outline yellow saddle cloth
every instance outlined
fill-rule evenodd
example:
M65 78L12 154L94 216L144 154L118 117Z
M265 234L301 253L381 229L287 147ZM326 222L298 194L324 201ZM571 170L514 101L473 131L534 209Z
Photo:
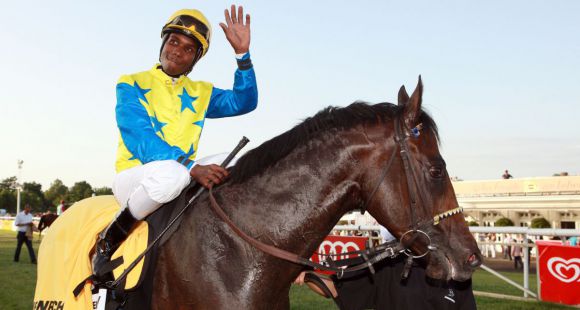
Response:
M92 309L91 283L87 283L79 296L75 298L73 291L76 286L93 273L89 255L95 244L98 235L112 220L120 208L117 202L113 196L97 196L77 202L65 212L54 222L46 235L41 242L38 255L38 266L36 288L34 299L34 309ZM126 240L113 255L113 259L123 255L123 264L113 271L115 278L119 276L131 262L146 249L148 240L148 227L146 221L140 221ZM126 280L125 289L132 289L138 284L143 266L143 259L129 274Z

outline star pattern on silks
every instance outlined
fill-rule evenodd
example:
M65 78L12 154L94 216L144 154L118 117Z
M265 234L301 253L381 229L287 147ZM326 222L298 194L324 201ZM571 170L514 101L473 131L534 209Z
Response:
M139 86L137 82L134 82L133 88L136 90L138 98L145 102L145 103L149 104L148 101L145 96L151 89L144 89Z
M195 109L194 108L192 103L198 99L198 97L193 97L188 94L185 88L183 88L183 93L180 95L177 96L181 98L181 112L182 112L186 109L190 109L193 113L197 113Z
M168 124L160 121L159 121L155 113L154 113L153 117L150 116L153 126L154 129L156 133L161 131L161 134L164 138L164 134L162 130L163 126L167 125Z
M193 124L198 126L202 128L202 130L204 125L205 119L202 119L202 120L194 122Z

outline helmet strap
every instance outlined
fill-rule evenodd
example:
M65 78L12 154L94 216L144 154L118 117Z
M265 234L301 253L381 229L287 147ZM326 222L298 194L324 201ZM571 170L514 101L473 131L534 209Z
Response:
M197 62L201 59L203 51L203 47L200 46L197 51L195 55L191 65L187 71L182 74L187 76L193 69L193 68Z

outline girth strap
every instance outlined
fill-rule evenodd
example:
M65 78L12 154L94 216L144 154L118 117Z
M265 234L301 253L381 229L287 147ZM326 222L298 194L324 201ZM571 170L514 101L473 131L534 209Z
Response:
M99 278L92 274L78 284L73 291L74 296L77 297L81 293L84 288L86 282L89 281L93 282L94 285L98 287L104 287L102 288L113 289L110 287L111 283L99 283L95 281ZM104 274L111 272L118 267L124 263L123 255L116 258L110 261L103 265L101 269L101 273Z

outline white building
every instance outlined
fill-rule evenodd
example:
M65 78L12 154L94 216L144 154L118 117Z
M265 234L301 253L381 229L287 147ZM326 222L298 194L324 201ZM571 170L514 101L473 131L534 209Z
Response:
M527 178L475 181L456 181L452 183L460 206L464 207L464 212L467 218L475 221L481 226L494 226L494 222L498 219L504 217L511 219L516 226L530 226L532 219L542 217L548 220L553 228L580 228L580 176L560 176L556 177Z

